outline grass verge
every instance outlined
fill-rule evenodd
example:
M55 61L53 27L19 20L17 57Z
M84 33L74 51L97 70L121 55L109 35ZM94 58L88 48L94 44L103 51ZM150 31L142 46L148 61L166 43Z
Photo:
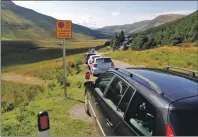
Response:
M148 67L164 67L169 65L172 66L180 67L189 69L196 70L198 69L198 64L197 60L198 58L197 51L198 51L197 47L170 47L166 46L158 48L140 51L116 51L109 53L106 55L114 59L126 62L127 63L134 65L145 65Z

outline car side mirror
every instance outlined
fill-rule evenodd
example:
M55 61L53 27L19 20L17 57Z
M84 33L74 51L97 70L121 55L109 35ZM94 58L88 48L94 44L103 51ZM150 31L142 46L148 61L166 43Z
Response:
M86 81L84 84L85 87L95 87L95 83L92 81Z

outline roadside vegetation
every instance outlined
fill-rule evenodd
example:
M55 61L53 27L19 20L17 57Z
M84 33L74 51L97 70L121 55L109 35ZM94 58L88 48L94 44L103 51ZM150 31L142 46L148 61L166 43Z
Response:
M2 96L1 94L2 102L2 108L1 110L2 114L2 118L1 135L6 136L28 136L26 135L34 136L38 136L37 121L37 115L39 111L45 110L49 112L50 120L50 135L55 136L92 136L97 135L92 122L80 119L76 119L70 116L69 111L75 104L83 103L84 99L84 91L83 87L84 82L85 66L83 63L83 55L84 49L81 53L81 42L77 42L71 44L72 48L73 46L77 49L77 52L73 52L67 51L66 65L67 71L67 93L69 98L65 99L63 89L63 72L62 51L60 48L60 52L55 52L50 48L44 48L52 50L49 52L44 52L40 49L33 50L32 52L22 52L15 54L6 55L3 60L2 75L6 74L13 78L12 81L2 78ZM91 45L88 41L83 41L83 48L88 48L91 46L100 44L97 42L91 41ZM30 77L34 77L40 81L44 81L37 84L27 83L28 79ZM13 80L16 76L27 77L27 82L18 82L21 80L16 79L17 83Z
M198 57L197 52L198 52L198 48L196 47L177 47L163 46L163 47L152 49L145 50L141 51L130 50L126 51L116 51L108 53L106 55L118 60L126 62L133 65L144 65L147 67L164 67L169 65L179 67L186 68L194 70L197 70L198 66L198 62L197 61Z

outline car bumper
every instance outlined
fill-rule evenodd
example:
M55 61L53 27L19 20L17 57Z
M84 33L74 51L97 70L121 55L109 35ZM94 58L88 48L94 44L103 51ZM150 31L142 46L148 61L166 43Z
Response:
M93 75L97 75L105 72L110 69L111 68L109 68L102 70L97 68L93 68L92 71ZM115 67L110 67L113 68Z

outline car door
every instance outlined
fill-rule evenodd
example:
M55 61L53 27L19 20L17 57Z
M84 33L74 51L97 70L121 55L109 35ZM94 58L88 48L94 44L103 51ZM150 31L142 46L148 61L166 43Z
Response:
M137 134L134 134L132 130L124 123L124 115L129 105L130 101L132 98L135 92L135 88L134 88L130 86L129 86L123 96L118 106L117 111L121 113L122 117L122 121L120 122L118 126L117 125L113 132L113 135L118 136L134 136Z
M91 93L90 100L90 104L93 110L92 110L95 116L96 121L98 125L99 129L100 130L102 135L107 135L111 133L112 132L108 130L110 129L106 126L105 120L106 118L104 114L103 113L102 109L106 109L105 108L101 108L100 103L101 102L101 98L103 95L105 91L109 85L109 84L114 77L114 73L108 72L104 72L106 73L101 74L99 78L96 80L95 84L95 88L93 92Z
M155 107L148 101L138 92L136 91L133 96L127 109L124 116L124 119L120 124L115 130L114 132L116 135L125 136L137 136L135 135L142 136L151 136L155 135L157 116L157 112Z
M105 92L104 96L101 96L100 95L98 104L101 109L102 107L102 112L104 116L103 121L103 127L107 128L108 130L108 134L106 135L114 135L112 134L114 130L119 124L122 120L123 118L123 114L119 111L117 111L117 107L123 95L128 87L128 84L121 79L120 77L116 76L115 77L109 85L106 91Z

